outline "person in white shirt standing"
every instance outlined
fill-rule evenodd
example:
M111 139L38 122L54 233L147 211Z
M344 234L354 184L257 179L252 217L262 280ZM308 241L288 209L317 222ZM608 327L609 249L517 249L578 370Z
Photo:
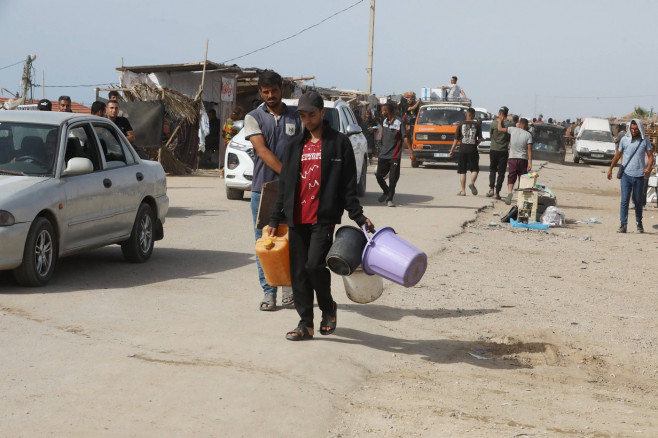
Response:
M498 119L498 131L510 133L510 137L508 167L508 194L504 200L507 205L511 204L514 185L518 177L527 173L532 169L532 146L533 140L532 136L528 131L528 120L522 117L519 122L519 127L505 127L503 124L505 117L499 112Z

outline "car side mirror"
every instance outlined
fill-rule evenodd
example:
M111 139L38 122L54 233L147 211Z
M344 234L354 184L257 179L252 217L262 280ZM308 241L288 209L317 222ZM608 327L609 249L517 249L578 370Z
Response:
M347 135L349 136L362 133L362 128L357 124L349 124L347 128Z
M87 158L78 157L74 157L69 160L65 169L62 173L62 176L68 176L86 174L93 172L93 163Z
M238 120L240 121L235 121L233 124L233 128L239 131L244 128L244 121L242 120Z

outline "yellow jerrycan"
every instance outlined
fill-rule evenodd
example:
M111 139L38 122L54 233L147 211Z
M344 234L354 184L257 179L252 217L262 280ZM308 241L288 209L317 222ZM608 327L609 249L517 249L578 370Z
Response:
M289 246L288 237L288 225L280 224L277 230L277 234L274 238L264 235L256 241L255 251L260 261L267 283L271 286L291 286Z

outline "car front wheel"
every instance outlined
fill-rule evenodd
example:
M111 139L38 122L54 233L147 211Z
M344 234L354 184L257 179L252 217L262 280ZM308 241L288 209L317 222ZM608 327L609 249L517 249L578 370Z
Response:
M14 270L14 276L17 282L23 286L43 286L49 281L54 271L58 255L57 243L52 224L48 219L41 217L37 217L30 228L25 245L22 264Z
M228 187L225 188L226 192L226 196L228 200L242 200L244 195L244 191L240 190L233 189Z
M137 263L142 263L147 261L150 257L153 251L154 245L154 226L155 222L153 210L147 203L142 203L139 208L132 230L131 234L129 239L121 243L121 247L124 258L130 262Z
M576 151L573 151L573 162L575 163L579 163L579 159L580 160L578 155L577 155Z

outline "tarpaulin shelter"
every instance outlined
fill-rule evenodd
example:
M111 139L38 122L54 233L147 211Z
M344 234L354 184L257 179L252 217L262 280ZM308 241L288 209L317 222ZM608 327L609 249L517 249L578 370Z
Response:
M242 68L236 65L228 65L220 64L210 61L192 63L136 66L123 66L115 69L121 73L120 81L122 89L132 89L137 85L145 85L151 89L173 90L195 101L203 101L205 109L215 109L221 127L236 106L240 106L246 113L254 107L255 101L259 98L257 84L259 74L265 70L254 68ZM189 161L194 156L189 151L174 154L188 166L194 168L196 164ZM177 144L183 145L187 148L198 147L198 139L186 138L177 140ZM291 78L284 78L284 96L291 96L295 84ZM196 130L191 126L183 130L186 136L197 135ZM198 124L198 119L191 124Z

